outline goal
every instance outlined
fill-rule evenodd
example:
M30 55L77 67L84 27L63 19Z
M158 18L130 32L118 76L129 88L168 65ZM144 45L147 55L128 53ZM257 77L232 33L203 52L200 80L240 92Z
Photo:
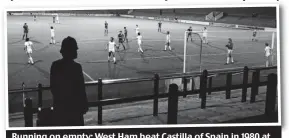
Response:
M277 43L276 30L257 30L257 34L253 41L253 30L219 30L212 30L208 29L207 34L207 42L209 43L204 43L203 38L203 31L192 31L190 36L188 35L189 31L185 31L184 36L183 66L183 73L195 72L196 71L201 71L204 69L216 69L217 66L219 69L228 68L223 66L226 61L227 50L225 46L228 42L228 39L231 38L234 44L234 50L233 55L238 64L234 65L239 67L250 66L261 66L265 65L265 61L264 54L265 43L269 43L272 49L271 54L272 52L271 61L271 65L276 65L277 61L277 52L276 47Z

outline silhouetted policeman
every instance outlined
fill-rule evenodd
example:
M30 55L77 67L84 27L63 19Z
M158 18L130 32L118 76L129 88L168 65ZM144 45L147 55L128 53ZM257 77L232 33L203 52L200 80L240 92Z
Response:
M53 104L55 119L54 121L56 121L55 125L60 126L84 126L84 120L83 116L88 110L88 105L83 74L81 65L73 60L77 58L77 52L78 48L76 40L69 36L62 41L60 53L61 53L63 58L53 62L51 67L50 80L51 90L53 97Z

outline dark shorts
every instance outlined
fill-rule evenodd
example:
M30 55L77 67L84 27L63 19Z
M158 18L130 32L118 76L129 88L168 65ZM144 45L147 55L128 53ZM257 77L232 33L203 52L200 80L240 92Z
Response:
M28 31L24 31L24 33L28 33Z
M105 29L108 29L108 27L105 27Z
M114 58L114 55L115 57L114 52L110 51L109 53L108 51L109 58L112 54Z
M121 39L120 38L118 42L120 43L123 43L123 40Z

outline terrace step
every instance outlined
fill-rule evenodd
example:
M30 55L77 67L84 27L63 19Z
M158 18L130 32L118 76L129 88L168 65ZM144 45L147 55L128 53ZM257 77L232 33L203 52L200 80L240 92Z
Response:
M178 124L204 124L213 123L234 122L234 120L241 120L245 118L257 116L262 116L265 110L266 86L261 86L263 87L259 87L259 95L256 96L256 103L249 103L250 91L252 89L248 88L247 102L241 103L241 94L242 90L232 90L231 99L225 99L225 91L215 92L207 96L207 109L200 109L200 100L197 95L189 95L185 98L181 97L179 98L178 113ZM167 118L167 109L168 111L167 102L167 98L162 98L164 99L159 99L159 115L154 117L152 114L153 110L153 101L151 100L144 101L132 103L121 104L117 105L105 106L103 112L103 125L145 125L162 124L166 124ZM24 127L24 119L23 114L19 113L9 114L10 127ZM89 112L84 116L85 120L85 125L90 126L97 125L97 107L93 108L90 108ZM36 121L36 116L34 116L34 124ZM246 121L248 122L248 118Z

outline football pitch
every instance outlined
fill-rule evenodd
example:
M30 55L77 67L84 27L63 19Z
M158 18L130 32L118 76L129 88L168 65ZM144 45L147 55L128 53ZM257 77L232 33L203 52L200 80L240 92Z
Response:
M162 29L163 34L157 31L157 25L158 21L115 17L60 17L60 24L52 24L52 17L40 16L35 23L31 16L8 16L7 21L7 25L8 89L19 89L24 81L26 87L36 87L39 82L45 86L49 86L50 68L52 62L61 58L60 50L61 42L65 37L70 36L74 37L77 41L79 48L77 61L82 65L85 81L95 81L99 78L105 79L139 78L142 77L152 77L156 72L161 76L176 73L181 73L183 70L184 33L191 25L194 30L201 31L205 26L167 22L163 22ZM248 30L241 30L208 26L208 38L209 44L202 44L202 69L212 70L233 68L246 66L250 67L261 66L265 65L264 49L266 41L271 45L272 37L272 33L264 32L258 32L257 37L258 41L252 43L252 31ZM140 95L151 94L153 90L152 82L144 82L140 83L104 86L104 98L121 97ZM117 38L118 31L122 31L125 26L128 30L128 36L129 42L125 44L127 50L122 50L122 45L116 54L117 64L109 63L107 59L108 53L105 49L107 43L110 37ZM198 37L194 37L194 42L187 41L187 62L186 71L200 71L200 55L201 41ZM27 56L24 50L24 40L22 40L23 30L22 25L27 22L29 29L29 36L34 45L35 49L32 54L35 64L31 65L27 64ZM224 65L226 61L226 45L229 38L233 38L234 50L233 55L235 62L234 64ZM14 112L21 107L22 95L9 95L9 111ZM135 30L137 24L143 37L143 46L144 54L138 53ZM165 45L165 32L170 30L171 36L171 43L172 51L164 51ZM95 101L97 98L96 86L92 86L87 89L89 101ZM55 31L56 45L50 45L50 26L54 27ZM224 76L215 79L213 85L225 85ZM49 92L43 95L43 100L47 102L46 106L51 104L51 96ZM241 75L237 75L233 77L233 84L242 83ZM104 36L104 22L108 21L108 35ZM277 65L277 53L275 48L274 53L274 64ZM160 85L160 90L165 88L163 80ZM268 72L261 72L264 77ZM274 43L276 49L277 38ZM270 72L278 72L275 70L268 71ZM35 97L35 93L30 95Z

